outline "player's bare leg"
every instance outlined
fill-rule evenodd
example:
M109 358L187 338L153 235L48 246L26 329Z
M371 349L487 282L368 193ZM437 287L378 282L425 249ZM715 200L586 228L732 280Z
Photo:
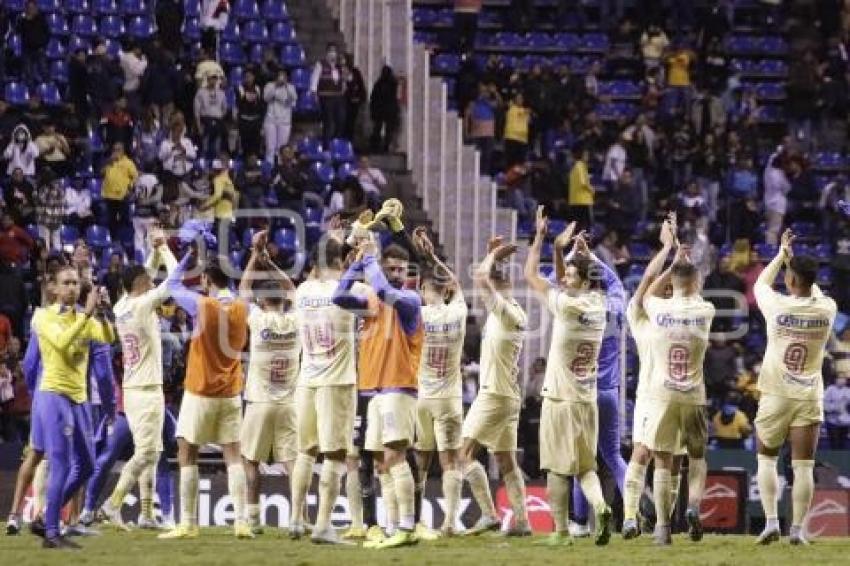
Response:
M346 470L345 458L346 450L324 453L324 458L320 475L318 508L316 524L310 540L317 544L349 544L341 539L330 522L330 516L340 491L340 481Z
M757 481L760 497L766 520L764 529L757 539L758 544L766 545L779 541L781 535L778 517L778 488L779 482L777 468L778 455L781 447L769 448L762 443L757 432L756 436L757 444Z
M36 472L38 466L44 457L44 453L36 451L30 448L27 453L18 471L16 482L15 489L6 527L6 534L11 536L19 534L22 525L21 516L19 511L23 502L26 491L33 482ZM41 511L39 508L34 508L33 517L38 517Z
M514 524L501 532L506 536L531 536L526 503L526 494L525 483L522 471L517 464L515 450L505 452L494 452L494 456L499 467L513 513Z
M623 496L624 513L623 532L623 538L627 540L637 537L641 534L637 519L639 502L645 486L647 467L651 459L651 452L642 444L638 443L634 447L626 472L625 481L625 488Z
M486 471L482 465L475 457L481 446L473 439L464 437L460 460L460 464L464 478L469 484L475 500L481 512L481 516L475 525L468 530L465 534L476 535L488 531L499 529L500 523L493 500Z
M439 456L442 472L442 483L443 495L446 503L445 514L445 518L440 530L442 536L447 537L453 536L455 531L454 528L457 516L459 502L461 497L462 485L463 477L460 469L459 456L459 450L451 449L439 452Z
M814 482L813 471L815 463L814 459L820 430L820 425L816 423L810 425L790 428L789 438L791 443L792 465L794 476L794 483L792 487L792 521L789 534L789 542L793 545L808 545L809 543L804 534L804 521L810 507L814 489Z
M656 545L671 545L670 512L670 507L672 483L671 471L673 456L671 452L654 452L655 469L653 480L653 493L657 519L654 537Z
M180 523L175 529L159 535L159 539L184 539L195 538L199 536L197 503L198 495L199 473L197 462L199 447L190 443L179 436L177 440L178 450L178 461L180 468Z

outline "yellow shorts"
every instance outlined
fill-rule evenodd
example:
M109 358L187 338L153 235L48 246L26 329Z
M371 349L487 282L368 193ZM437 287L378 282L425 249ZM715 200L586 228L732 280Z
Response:
M573 402L543 398L539 432L540 452L540 468L562 475L575 476L596 469L596 459L598 432L598 411L595 403Z
M297 421L297 445L299 451L305 452L315 448L324 453L350 449L353 426L355 402L355 384L311 387L303 386L297 387L295 395L295 409Z
M222 444L231 444L239 441L242 408L240 396L217 398L200 396L186 391L183 397L176 427L176 436L184 439L191 444L198 446L209 443Z
M252 462L266 462L271 455L274 462L285 462L294 460L297 455L295 404L292 399L288 401L279 403L247 403L243 419L240 437L241 455Z
M413 446L415 432L416 410L417 399L405 393L390 392L376 394L369 402L365 443L365 450L375 452L381 452L387 444L406 442L409 447Z
M708 438L706 406L685 404L673 401L665 401L647 400L646 426L644 432L644 445L652 451L679 454L684 443L687 453L704 452Z
M164 419L164 394L161 386L156 385L140 388L126 388L123 392L123 398L124 410L131 433L136 451L154 451L159 452L163 451L162 434Z
M509 397L484 393L479 393L470 408L463 423L462 434L464 439L468 438L474 440L494 452L500 452L517 451L517 432L520 409L520 401Z
M790 428L806 426L823 422L823 406L820 400L798 400L770 394L762 393L754 423L758 437L762 444L769 448L778 448L784 443Z
M442 451L459 449L462 445L461 430L463 419L463 407L461 398L435 398L431 399L419 399L417 403L416 449L424 451Z
M633 446L639 444L645 445L645 432L649 416L649 412L651 404L651 400L642 397L638 397L635 403L633 413L632 442ZM680 431L677 447L673 455L682 456L687 455L687 450L684 445L683 438Z

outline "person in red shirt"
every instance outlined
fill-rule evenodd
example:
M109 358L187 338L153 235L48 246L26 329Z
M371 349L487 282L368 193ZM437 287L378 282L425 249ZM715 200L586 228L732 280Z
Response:
M12 217L8 214L4 213L0 219L0 261L11 264L19 265L24 263L28 260L30 251L34 249L35 243L31 236L22 228L14 224Z

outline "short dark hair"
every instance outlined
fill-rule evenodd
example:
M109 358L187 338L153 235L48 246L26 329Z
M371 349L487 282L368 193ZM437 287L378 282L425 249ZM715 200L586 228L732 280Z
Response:
M146 269L141 265L133 265L126 268L125 269L122 275L122 283L124 288L127 293L130 293L137 278L147 274Z
M324 261L323 267L330 268L338 266L344 260L343 249L343 243L334 237L322 238L319 243L315 245L311 253L311 262L315 267Z
M801 282L806 287L810 287L817 281L818 261L814 258L807 255L796 255L789 261L789 267L794 274Z
M408 251L402 247L396 244L391 244L382 250L382 260L393 259L410 262L410 255Z
M257 290L261 292L259 297L274 306L278 307L283 304L284 299L281 287L278 281L269 279L265 280L262 280L257 283Z
M697 273L697 268L692 263L686 262L677 262L672 265L671 272L671 276L683 279L690 279L696 277Z
M437 266L433 266L422 270L421 275L421 280L423 284L427 283L431 285L443 292L449 285L451 281L450 275L443 269Z
M574 257L566 262L565 266L573 266L576 268L579 278L583 281L591 281L592 262L588 258L580 257Z
M204 273L213 284L220 289L224 289L228 287L230 281L228 277L221 267L218 261L212 261L204 268Z

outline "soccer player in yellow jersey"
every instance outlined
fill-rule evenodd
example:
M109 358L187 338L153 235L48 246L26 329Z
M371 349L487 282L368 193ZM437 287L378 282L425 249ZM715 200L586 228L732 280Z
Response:
M246 405L241 428L240 441L247 482L246 503L246 518L254 533L261 534L259 503L260 483L259 464L273 457L273 461L282 463L290 475L297 451L294 391L299 369L300 347L294 313L283 310L286 293L292 292L295 288L288 276L271 262L265 249L267 233L263 231L255 234L250 258L240 281L239 292L243 299L257 301L250 304L248 318L250 333L250 354L245 396ZM265 272L258 271L262 267L267 268Z
M715 311L714 306L700 296L701 281L697 269L689 260L684 248L680 247L670 268L651 284L643 300L643 306L649 320L650 351L653 374L647 391L649 402L644 437L644 445L653 452L655 463L653 487L657 519L654 542L661 545L671 545L670 520L673 454L683 436L689 459L688 509L686 513L691 539L696 541L702 538L699 510L705 486L706 472L705 452L707 441L706 400L703 365L711 324ZM673 296L665 300L665 287L672 282Z
M649 320L643 308L643 299L649 287L663 270L666 261L675 244L675 235L676 231L675 218L670 218L663 223L660 236L662 248L648 264L639 284L627 306L626 315L631 332L636 344L639 361L639 372L633 420L632 437L633 450L626 472L623 498L624 512L623 537L628 540L640 535L637 519L638 504L645 485L646 469L651 459L651 453L644 444L643 430L647 419L647 391L652 373L652 361L649 338ZM678 483L674 472L672 489L674 494L677 490Z
M498 529L500 525L484 468L474 457L482 445L492 452L499 466L513 512L514 524L503 531L506 536L527 536L531 534L525 500L526 496L524 478L516 461L517 431L521 401L520 386L518 382L519 359L527 327L527 315L512 295L512 285L501 263L516 251L516 244L503 245L501 236L490 240L488 254L474 273L474 281L483 294L484 303L489 313L483 331L480 366L479 393L466 416L462 429L462 458L465 476L481 511L481 517L467 534L475 534Z
M134 453L123 469L116 487L101 509L112 524L126 529L121 516L121 507L127 494L139 480L142 516L149 521L153 520L152 503L153 481L162 447L162 431L165 415L162 370L162 356L160 323L156 310L169 296L169 279L154 287L152 279L162 263L170 276L175 270L177 262L167 245L164 234L159 230L151 231L152 248L146 266L131 266L125 269L122 277L125 293L114 307L117 331L122 345L124 372L122 383L124 410L133 439Z
M780 252L765 268L755 283L754 292L759 307L765 317L768 342L758 382L761 394L755 425L757 438L758 466L757 476L760 495L766 518L766 527L758 539L759 544L767 544L779 540L777 456L786 438L790 438L794 482L792 490L792 518L789 543L796 545L809 544L801 530L814 490L813 472L815 452L823 418L823 380L821 371L825 348L837 313L836 302L824 295L815 283L818 265L814 258L794 255L792 249L794 236L789 229L782 236ZM774 291L773 285L784 264L787 295Z
M100 289L91 289L83 312L77 312L76 304L80 293L80 281L76 268L65 265L56 275L57 304L38 311L31 324L37 336L44 367L40 387L37 417L43 432L46 457L50 461L45 516L45 548L58 549L79 546L59 536L59 511L76 493L93 469L94 460L91 423L84 405L87 398L86 382L90 341L109 343L115 341L115 330L105 318L105 307Z
M556 530L543 544L570 546L573 542L568 530L569 476L576 478L596 515L596 545L606 545L610 538L611 509L606 504L596 472L596 460L598 429L597 393L598 357L606 325L606 297L595 286L599 278L594 270L603 269L592 258L583 235L577 235L574 253L566 260L563 254L572 237L576 223L572 223L556 238L554 255L556 278L560 288L554 288L539 274L539 263L542 245L547 233L548 223L541 206L537 209L536 232L525 266L525 278L531 288L544 300L554 319L551 342L542 391L543 399L540 426L540 467L547 471L547 488Z
M418 480L423 491L434 450L438 452L442 473L442 485L445 502L445 516L441 531L442 536L453 535L462 486L462 475L459 465L459 450L462 444L461 431L463 418L461 362L468 310L463 293L454 274L436 255L432 244L425 234L418 235L420 245L433 264L433 270L423 275L422 292L424 303L422 312L425 334L419 369L419 397L417 403L416 447L420 458Z
M302 516L302 508L311 481L313 465L319 452L324 455L319 484L319 506L312 541L321 544L343 544L330 522L330 516L340 490L341 476L346 473L345 456L351 443L354 421L356 374L356 317L334 303L335 296L342 273L342 243L334 238L328 238L319 245L316 256L317 262L313 276L299 285L295 295L295 314L302 346L302 361L296 391L297 436L298 452L292 476L292 501L290 525L290 538L300 538L305 532Z

